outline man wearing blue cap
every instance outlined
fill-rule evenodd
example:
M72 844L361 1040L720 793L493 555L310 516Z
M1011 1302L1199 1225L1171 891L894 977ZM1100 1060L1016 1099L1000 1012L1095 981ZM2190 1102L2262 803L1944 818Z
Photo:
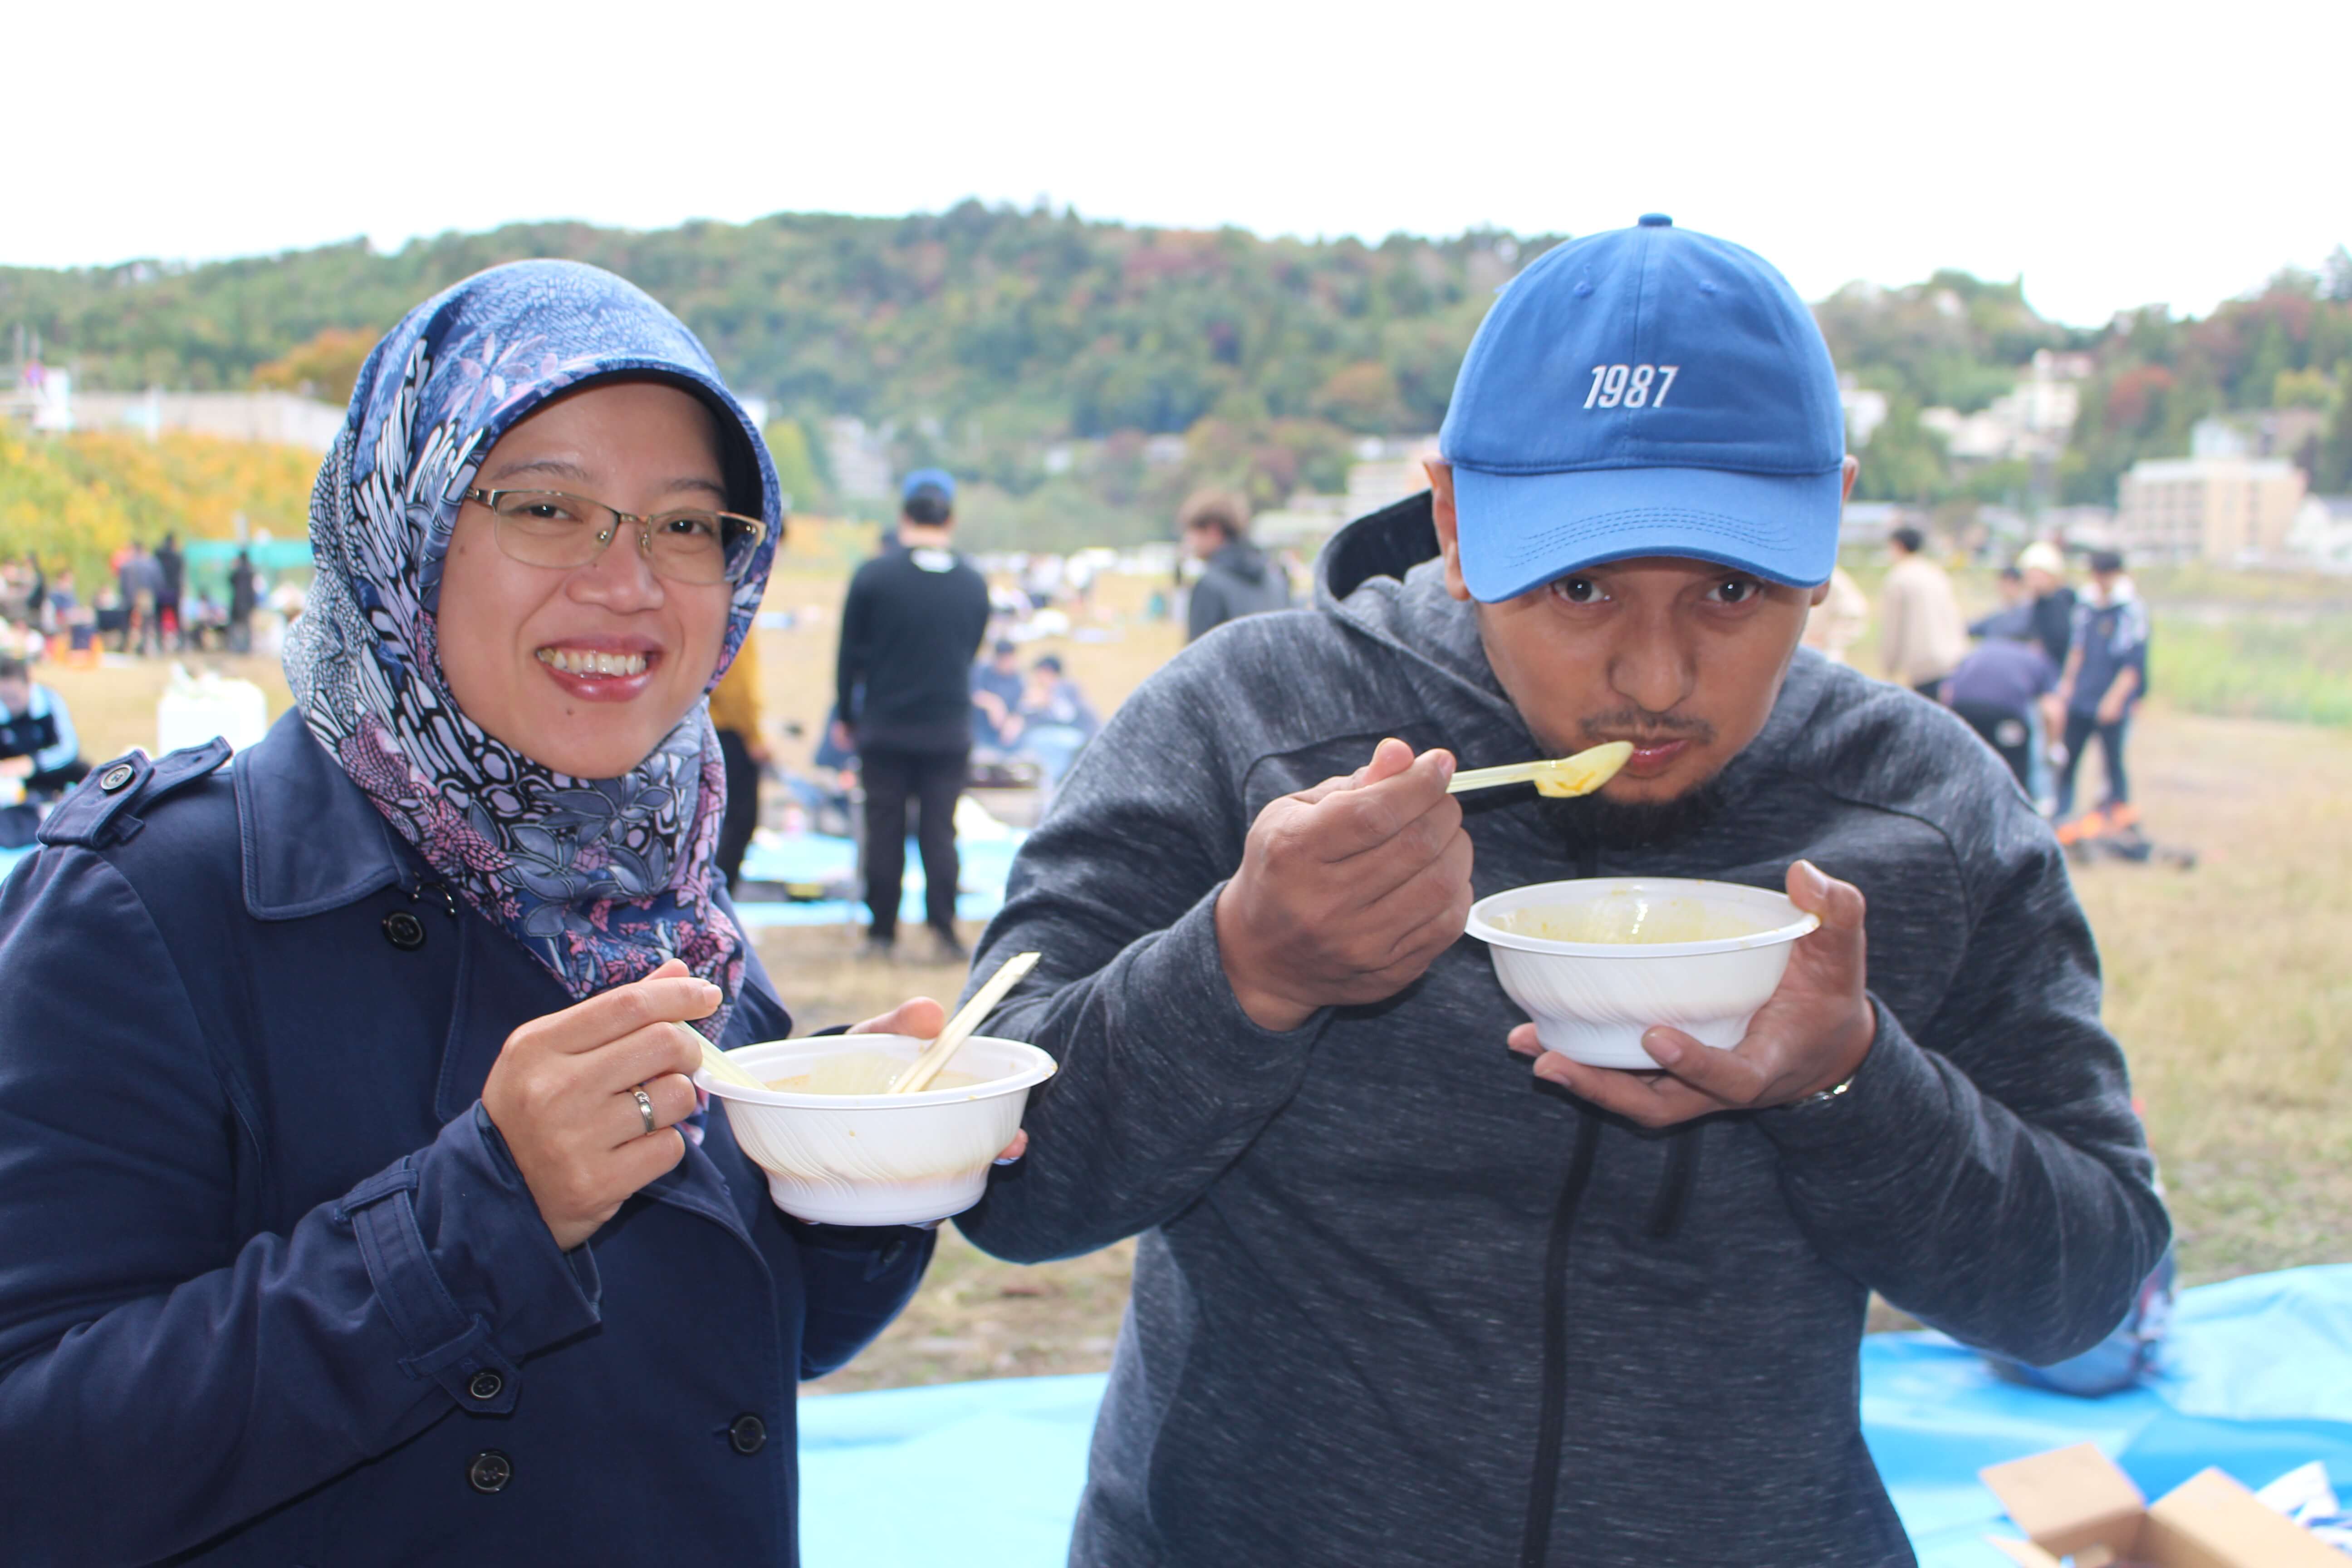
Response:
M2122 1317L2168 1236L2116 1044L2101 1028L2095 955L2054 840L1994 758L1950 712L1799 649L1805 618L1832 574L1842 498L1852 483L1831 359L1801 300L1752 253L1653 218L1551 250L1505 289L1465 358L1426 494L1353 523L1324 553L1316 606L1221 627L1144 684L1097 740L1020 858L976 973L1017 950L1045 955L991 1030L1045 1045L1062 1070L1029 1110L1030 1152L959 1225L982 1247L1013 1259L1063 1257L1139 1233L1133 1298L1097 1428L1074 1564L1884 1565L1914 1561L1858 1430L1857 1345L1870 1290L1971 1343L2044 1363L2092 1345ZM1556 879L1695 876L1780 888L1822 921L1733 1051L1659 1026L1642 1038L1660 1072L1609 1071L1543 1053L1464 925L1473 898ZM1525 788L1449 796L1454 769L1558 756L1612 739L1633 743L1632 762L1594 798L1547 802Z
M854 575L844 604L836 668L836 745L856 752L865 801L865 858L868 955L886 959L895 955L909 802L915 806L917 837L926 881L926 916L939 960L961 963L968 957L954 926L960 866L952 823L971 747L968 674L985 634L990 610L985 579L950 548L955 481L944 471L927 468L906 477L897 540Z

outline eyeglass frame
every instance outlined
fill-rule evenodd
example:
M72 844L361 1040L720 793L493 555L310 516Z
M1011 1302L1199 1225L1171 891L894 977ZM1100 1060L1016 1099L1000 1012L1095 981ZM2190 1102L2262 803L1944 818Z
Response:
M737 586L767 534L768 525L763 519L715 509L685 508L650 516L628 513L600 500L572 492L530 487L487 489L475 485L461 491L461 500L479 503L491 512L494 521L494 538L500 538L495 526L508 520L497 508L498 498L511 494L551 495L600 508L614 515L614 527L599 531L597 550L572 567L545 567L549 570L572 570L596 563L609 547L623 524L636 524L641 555L652 562L652 525L665 518L690 514L713 516L747 525L751 531L741 570L733 575L723 574L717 582ZM535 565L506 551L501 539L500 551L521 564Z

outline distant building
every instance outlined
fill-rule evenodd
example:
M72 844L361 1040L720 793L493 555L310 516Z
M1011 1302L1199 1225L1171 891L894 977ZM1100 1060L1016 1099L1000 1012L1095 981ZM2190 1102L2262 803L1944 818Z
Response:
M1435 435L1403 437L1364 437L1356 442L1356 461L1348 468L1346 510L1349 519L1368 515L1429 487L1423 461L1439 455Z
M2084 353L2062 353L2038 349L2025 373L2012 391L1993 402L2024 436L2055 437L2062 446L2073 430L2080 411L2080 384L2092 374L2092 357Z
M1902 503L1875 501L1847 501L1841 516L1840 539L1841 545L1872 546L1883 544L1895 529L1907 525L1926 530L1930 521L1927 511Z
M1884 393L1858 386L1851 375L1841 375L1839 381L1841 404L1844 416L1849 449L1858 449L1867 447L1875 429L1884 423L1889 411L1889 401Z
M2120 547L2113 509L2096 505L2078 504L2043 510L2036 521L2042 536L2059 542L2063 548L2084 551Z
M1950 458L1963 461L1990 462L2010 458L2020 442L2021 433L2013 423L1990 408L1966 416L1950 407L1932 406L1921 410L1917 419L1922 427L1939 435Z
M2081 383L2091 373L2089 355L2060 353L2038 350L2011 391L1993 399L1985 409L1967 416L1947 406L1922 409L1919 424L1943 437L1949 456L1962 461L2055 460L2065 447L2080 410Z
M142 431L152 438L167 431L202 434L225 439L295 446L323 452L333 447L346 415L342 407L287 392L171 393L152 388L142 394L79 392L73 398L75 427L85 430L124 429Z
M2284 458L2210 456L2141 461L2121 479L2115 530L2122 548L2137 558L2169 561L2200 560L2223 563L2279 558L2285 553L2286 539L2305 498L2305 481L2301 470Z
M62 431L73 428L71 375L67 370L45 367L37 360L26 361L17 366L0 399L0 418L43 431Z
M1293 493L1282 508L1258 512L1251 522L1251 535L1259 545L1270 549L1292 549L1311 556L1356 513L1350 510L1350 498L1303 490Z
M152 439L166 432L195 433L232 440L296 446L324 452L333 445L343 420L343 408L287 392L167 392L156 386L142 393L98 392L75 389L69 372L32 363L22 365L12 387L0 400L0 416L47 432L139 430Z
M2285 538L2287 553L2296 560L2332 573L2352 573L2352 496L2305 495Z
M862 419L843 416L824 420L821 432L836 490L844 500L889 500L893 492L887 432L868 427Z
M2327 417L2323 410L2297 407L2229 414L2200 420L2191 429L2191 457L2296 458L2306 445L2321 437Z

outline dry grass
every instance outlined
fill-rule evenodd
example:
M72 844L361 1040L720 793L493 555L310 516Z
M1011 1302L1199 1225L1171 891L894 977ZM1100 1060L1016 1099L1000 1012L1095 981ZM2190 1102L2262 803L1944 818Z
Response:
M2200 852L2195 870L2100 862L2076 877L2108 966L2108 1022L2125 1044L2169 1187L2186 1273L2191 1280L2352 1257L2352 731L2182 715L2154 705L2134 736L2135 791L2154 837ZM827 1391L1106 1366L1126 1291L1132 1248L1034 1268L989 1260L949 1230L929 1279L908 1312L855 1365L815 1387ZM804 1029L859 1020L917 993L951 998L963 979L953 968L868 965L856 956L855 930L785 928L763 933L761 952ZM827 707L842 566L856 553L821 534L787 561L767 603L795 616L793 628L761 633L763 683L772 719L815 730ZM1098 640L1042 643L1026 651L1056 650L1105 711L1179 646L1178 629L1137 616L1150 584L1111 580L1099 595ZM153 705L166 674L154 665L45 673L72 703L92 759L153 740ZM264 683L278 710L285 691L270 660L205 660ZM806 758L806 744L781 742L787 762Z
M2107 967L2107 1023L2126 1045L2168 1187L2185 1272L2191 1280L2352 1258L2352 735L2339 730L2179 715L2155 709L2135 736L2134 791L2158 839L2195 848L2201 858L2193 872L2103 862L2076 875Z

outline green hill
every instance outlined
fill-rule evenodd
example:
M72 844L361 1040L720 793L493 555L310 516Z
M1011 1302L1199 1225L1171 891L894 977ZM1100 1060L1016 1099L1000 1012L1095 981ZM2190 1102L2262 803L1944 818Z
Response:
M479 268L531 255L578 258L627 275L669 304L702 336L739 390L771 399L786 484L803 506L835 504L817 422L845 414L888 430L896 466L944 462L976 480L970 513L981 534L1052 544L1162 535L1176 496L1194 482L1240 483L1271 504L1299 485L1338 489L1355 437L1435 429L1462 353L1495 289L1559 238L1480 231L1451 238L1307 241L1140 227L968 202L942 214L887 219L808 214L642 232L551 223L419 240L382 255L359 243L194 267L144 262L82 269L0 268L0 345L20 329L90 388L300 386L340 399L366 345L410 305ZM2200 322L2142 314L2094 331L2068 331L2035 317L2018 287L1947 272L1905 289L1847 289L1816 308L1843 368L1890 396L1891 415L1864 466L1868 493L1898 500L2011 499L2021 477L1955 465L1916 416L1926 406L1979 409L2007 388L2039 347L2089 353L2095 367L2075 437L2044 500L2111 499L2115 475L2137 457L2185 451L2189 425L2212 411L2315 405L2335 421L2304 457L2322 483L2352 484L2352 265L2325 280L2292 272ZM1145 461L1147 439L1184 435L1181 462Z

